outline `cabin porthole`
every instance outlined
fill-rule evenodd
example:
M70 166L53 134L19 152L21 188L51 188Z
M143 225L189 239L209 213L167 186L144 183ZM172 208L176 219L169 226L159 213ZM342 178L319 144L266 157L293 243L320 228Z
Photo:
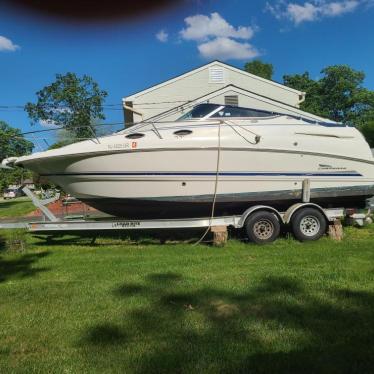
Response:
M186 136L192 134L192 131L187 129L181 129L183 130L178 130L173 133L174 135L179 136Z
M130 139L137 139L141 138L145 136L145 134L139 133L132 133L125 136L127 137L125 138Z
M186 186L186 182L182 182L182 186Z

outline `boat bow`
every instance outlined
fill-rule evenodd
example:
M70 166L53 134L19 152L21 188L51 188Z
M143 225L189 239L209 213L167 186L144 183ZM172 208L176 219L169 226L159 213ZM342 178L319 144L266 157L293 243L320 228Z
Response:
M2 161L0 167L2 169L12 169L15 163L18 159L18 157L10 157L3 160Z

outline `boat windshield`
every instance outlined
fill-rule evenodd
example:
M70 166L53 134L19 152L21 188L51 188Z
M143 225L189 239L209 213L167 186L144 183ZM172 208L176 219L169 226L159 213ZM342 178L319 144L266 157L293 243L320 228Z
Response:
M212 118L236 118L240 117L244 118L253 117L270 117L278 114L276 113L254 109L226 105L212 104L200 104L195 106L191 111L185 114L177 120L180 121L193 119Z
M196 106L191 110L179 118L178 121L180 121L192 119L199 119L203 118L216 111L222 105L216 104L200 104Z

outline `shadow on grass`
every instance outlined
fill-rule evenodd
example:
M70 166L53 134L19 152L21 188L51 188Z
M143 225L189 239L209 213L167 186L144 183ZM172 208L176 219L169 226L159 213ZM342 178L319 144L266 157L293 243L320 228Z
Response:
M325 290L324 297L314 295L306 290L302 282L288 277L267 277L254 287L248 288L246 292L239 292L208 288L193 290L181 289L182 275L174 273L161 273L146 275L144 284L130 283L122 285L112 293L131 304L131 299L142 297L143 305L125 312L123 322L113 326L93 326L83 335L81 346L90 346L95 357L91 363L103 365L115 362L119 370L122 366L141 373L160 372L196 372L275 373L323 372L328 373L371 373L374 366L374 293L345 289ZM105 350L109 341L112 345L110 351ZM147 342L147 349L141 349L143 342ZM97 355L101 351L106 356Z
M4 251L6 248L6 237L2 235L1 234L0 232L0 252Z
M26 199L28 200L12 200L0 201L0 219L5 218L3 219L9 218L13 218L17 216L21 216L30 212L36 209L32 204L30 200Z
M25 201L17 201L8 200L4 201L1 201L0 204L0 211L4 209L7 209L23 203L25 203Z
M124 334L119 327L111 324L103 324L96 326L88 331L86 336L84 337L84 341L89 344L96 345L98 344L102 346L104 345L107 346L115 344L124 343L126 340Z
M49 269L41 267L35 267L38 260L48 255L48 252L43 252L41 253L29 254L25 254L20 256L9 258L0 255L0 283L6 281L11 278L23 278L32 277L41 272L49 271Z

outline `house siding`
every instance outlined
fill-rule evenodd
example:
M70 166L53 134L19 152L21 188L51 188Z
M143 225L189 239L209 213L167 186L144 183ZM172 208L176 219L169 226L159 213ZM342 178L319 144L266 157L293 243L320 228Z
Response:
M165 82L164 83L130 96L123 99L124 102L132 102L134 109L143 113L143 119L150 118L186 102L193 100L225 87L230 84L237 86L251 92L288 105L298 108L299 106L301 92L297 91L264 79L259 78L247 73L218 62L214 62L176 78ZM221 83L213 83L210 77L210 69L223 69L224 81ZM243 106L247 106L246 100L239 96L239 105ZM142 117L134 113L134 121L140 121ZM223 96L221 101L216 103L224 103ZM269 109L267 106L259 109Z

